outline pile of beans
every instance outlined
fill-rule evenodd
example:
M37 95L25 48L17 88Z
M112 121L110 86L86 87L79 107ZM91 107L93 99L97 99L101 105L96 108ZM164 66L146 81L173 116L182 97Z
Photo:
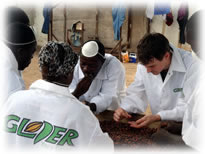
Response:
M111 121L104 121L100 122L100 125L103 131L103 132L107 132L112 139L114 143L115 147L120 145L121 146L128 146L145 145L152 145L151 135L155 132L156 132L156 129L146 128L142 128L138 129L130 127L129 124L125 123L118 123L113 120Z

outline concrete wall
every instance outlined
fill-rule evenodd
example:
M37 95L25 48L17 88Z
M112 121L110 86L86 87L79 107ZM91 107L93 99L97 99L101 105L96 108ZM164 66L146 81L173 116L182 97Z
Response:
M32 26L33 26L37 40L38 40L38 45L40 46L44 46L42 45L46 44L47 40L47 34L43 34L41 31L44 20L43 15L43 5L32 5L34 6L28 5L23 5L19 3L15 5L23 9L27 14L30 20L31 27Z
M104 47L113 48L118 41L115 41L114 38L113 24L112 17L112 9L111 7L105 8L96 7L88 8L89 7L83 8L79 8L68 6L66 6L66 25L67 29L71 29L72 25L78 21L81 21L84 25L84 33L83 31L84 38L84 42L95 37L96 35L96 29L98 29L98 35L97 33L99 40L106 46ZM53 8L53 32L56 37L61 41L64 41L64 19L65 21L64 14L64 8L65 6L58 5L54 10ZM123 25L122 30L122 34L123 42L127 42L127 27L128 29L127 22L127 18L126 18ZM99 17L96 19L97 15ZM126 15L127 17L127 12Z
M119 42L115 40L114 39L113 23L112 14L112 7L96 7L81 9L83 8L73 8L69 6L67 6L66 10L67 22L66 24L69 29L73 26L71 25L77 21L80 21L84 23L84 41L86 41L90 39L95 37L96 25L96 20L98 23L98 36L99 40L103 43L105 47L110 48L112 48ZM147 31L147 19L145 16L145 6L146 8L145 4L143 7L132 7L130 11L131 11L131 28L132 26L131 32L131 36L130 47L129 51L135 52L136 48L136 45L140 39ZM53 24L54 22L53 31L54 35L60 40L63 41L63 35L64 16L63 7L59 5L59 6L54 9L53 12ZM122 29L122 33L121 35L123 40L122 43L123 44L127 42L128 28L128 8L126 11L126 17L123 24ZM98 12L98 22L96 19L96 12Z
M112 20L112 7L95 7L88 8L90 7L82 8L78 7L66 6L66 12L67 19L66 25L67 29L70 29L73 23L80 20L84 23L84 29L85 27L84 36L84 41L94 37L96 28L96 12L98 9L98 34L99 40L103 42L106 47L112 48L119 42L114 40L114 36ZM134 52L136 51L136 46L138 42L147 31L147 19L145 13L146 8L146 4L138 6L130 6L131 14L131 36L130 47L129 51ZM179 27L177 21L177 12L180 4L172 4L172 12L174 16L174 21L172 25L168 26L165 24L162 16L154 16L150 25L150 32L158 32L162 33L163 25L164 27L164 34L174 45L178 46L179 36ZM43 16L43 5L33 6L23 6L19 4L15 4L25 10L28 15L33 26L35 30L38 41L38 45L43 46L47 41L47 35L42 33L41 31L44 19ZM64 4L59 4L53 11L54 16L53 17L53 31L56 36L60 41L64 41L64 14L63 9L65 6ZM123 25L122 29L122 33L123 43L127 42L128 24L128 10L126 13L126 18ZM189 15L190 16L195 12L201 8L196 2L196 5L190 4ZM187 43L185 46L188 47Z
M129 51L132 52L136 52L136 47L139 41L144 35L145 34L147 33L147 28L148 24L147 19L145 15L145 6L140 6L142 7L134 7L130 8L131 14L131 34L130 34L131 36L130 47Z

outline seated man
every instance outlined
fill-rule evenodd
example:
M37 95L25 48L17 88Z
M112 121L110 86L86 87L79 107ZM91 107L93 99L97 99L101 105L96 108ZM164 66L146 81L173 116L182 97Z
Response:
M125 70L123 66L119 60L115 57L109 54L105 54L104 47L102 43L98 41L94 40L90 40L84 44L81 50L80 60L79 61L75 68L73 80L69 88L73 95L81 101L88 105L93 112L99 113L107 109L116 110L120 103L120 98L124 96L125 90Z
M89 108L77 100L72 94L68 92L68 87L72 81L74 68L78 61L78 57L66 43L49 42L44 46L42 47L39 53L39 62L42 75L42 79L36 81L30 86L29 90L18 91L10 96L7 102L9 105L5 108L6 118L6 130L5 134L8 145L16 148L20 150L23 148L29 148L36 149L39 147L43 147L55 149L73 149L99 147L113 149L113 141L109 138L108 134L102 132L98 120L92 113Z
M182 122L187 102L197 82L197 78L199 75L199 61L197 58L193 57L191 53L186 51L182 49L179 49L170 44L166 37L159 33L152 33L144 36L140 41L137 47L137 56L139 64L137 66L137 70L134 82L128 87L127 92L127 96L122 100L121 107L115 111L114 120L118 121L124 117L128 118L131 117L129 113L144 113L147 107L148 103L150 104L152 115L147 115L140 119L136 121L130 122L130 126L137 128L139 128L147 126L153 122L157 121L166 120L172 120Z

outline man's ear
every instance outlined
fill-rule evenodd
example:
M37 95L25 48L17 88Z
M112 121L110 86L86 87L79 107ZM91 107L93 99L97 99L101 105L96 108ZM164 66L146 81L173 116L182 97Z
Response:
M170 57L170 52L166 51L168 52L166 52L164 57L167 59Z

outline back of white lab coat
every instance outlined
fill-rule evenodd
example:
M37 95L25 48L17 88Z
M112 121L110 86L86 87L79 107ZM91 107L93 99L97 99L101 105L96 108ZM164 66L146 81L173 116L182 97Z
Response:
M27 147L32 148L44 147L54 149L65 149L70 148L74 149L95 148L106 148L113 150L113 141L109 137L107 133L103 133L100 127L97 119L89 109L85 105L78 101L75 97L71 95L66 87L62 87L42 80L38 80L31 85L30 90L26 90L17 92L11 96L8 100L9 105L6 110L6 115L14 115L20 118L19 122L10 120L7 124L7 127L11 127L11 123L16 123L19 131L20 122L24 119L29 119L29 122L25 126L21 132L29 134L38 134L33 138L25 137L21 136L16 133L6 133L6 137L9 145L13 144L14 147L19 147L23 148ZM62 145L59 145L60 143L66 135L65 134L70 130L78 133L77 137L71 140L73 145L73 146L66 142ZM46 123L54 130L46 137L44 137L40 142L35 143L37 136L43 131L43 127L46 128ZM41 127L37 124L42 124L42 127L38 130L33 131L35 132L27 132L34 126L28 125L34 122L39 122L35 125ZM55 137L49 140L52 135L53 133ZM72 133L69 135L72 136Z

